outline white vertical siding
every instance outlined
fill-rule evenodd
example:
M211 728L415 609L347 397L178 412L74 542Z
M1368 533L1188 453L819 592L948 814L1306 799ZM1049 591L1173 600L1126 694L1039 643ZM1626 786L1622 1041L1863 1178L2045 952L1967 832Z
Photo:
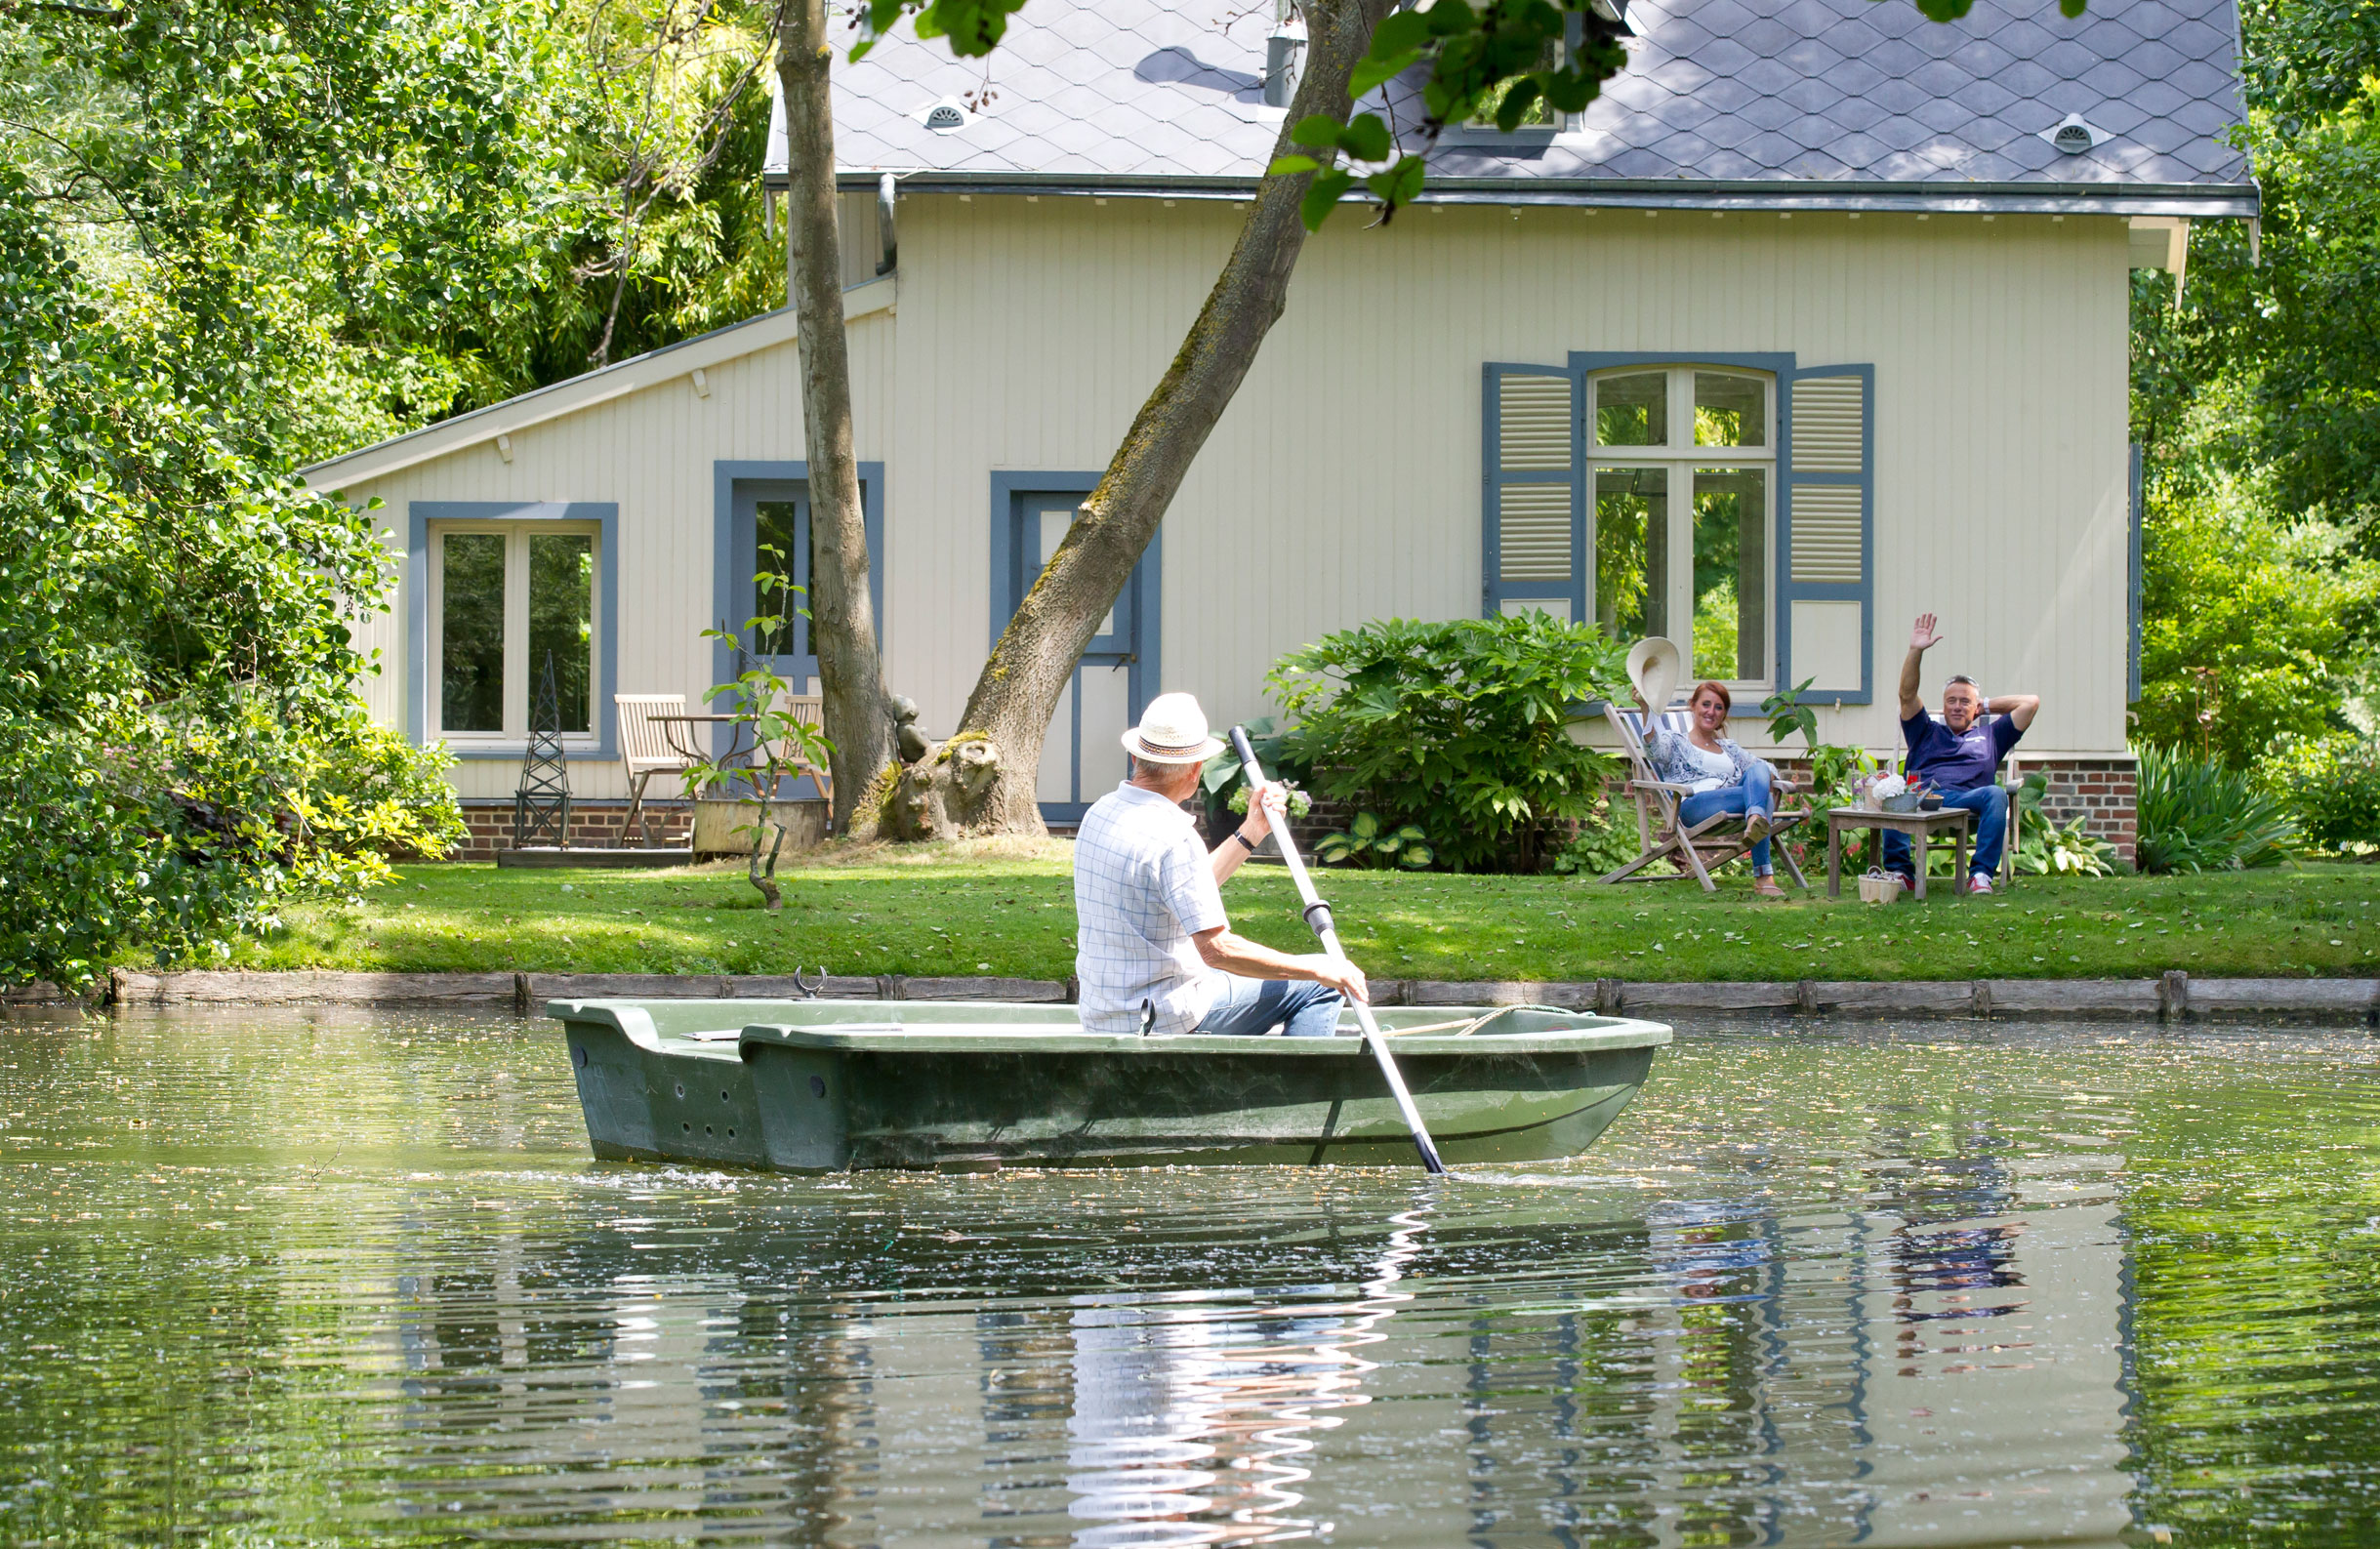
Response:
M617 503L619 617L603 625L617 631L617 691L684 694L691 708L713 681L712 653L699 632L714 622L714 467L718 460L798 461L805 457L796 350L786 344L707 368L709 396L699 396L685 376L512 433L510 463L488 441L343 491L351 504L380 497L390 546L401 554L413 501L585 501ZM858 456L865 462L883 459L896 322L892 312L877 312L849 325ZM404 611L401 597L393 610L366 629L364 646L381 650L385 671L364 686L376 718L401 724ZM509 795L518 781L516 759L473 759L457 765L456 786L467 796ZM570 766L574 793L586 796L625 795L625 777L617 764L579 759Z
M1884 748L1897 741L1892 692L1910 616L1937 611L1949 637L1929 663L1928 698L1953 670L2046 700L2028 746L2040 754L2110 754L2124 748L2127 231L2113 218L1764 215L1421 208L1373 230L1350 209L1308 245L1283 317L1183 486L1164 528L1162 686L1196 691L1218 719L1264 713L1263 674L1278 655L1326 632L1384 616L1473 616L1480 607L1481 365L1489 360L1561 365L1572 349L1794 353L1802 364L1872 363L1876 369L1875 705L1824 715L1826 736ZM934 734L952 731L991 637L990 474L1101 469L1177 348L1237 233L1242 211L1226 203L904 195L898 320L880 312L851 325L860 456L885 462L885 631L890 686L917 698ZM695 695L708 685L714 461L802 457L796 352L787 345L711 368L708 400L679 379L514 434L511 465L482 443L349 493L382 496L399 532L407 500L608 500L621 504L620 689ZM369 632L393 668L370 692L377 714L399 713L393 623ZM458 777L466 795L510 792L513 766L480 762ZM611 794L617 774L581 763L573 776L587 795Z
M1164 528L1164 684L1197 691L1218 716L1262 713L1262 674L1276 656L1325 631L1386 615L1466 616L1479 610L1480 366L1489 360L1561 364L1572 349L1794 353L1803 364L1873 363L1877 369L1876 705L1829 714L1826 735L1887 748L1898 738L1891 697L1909 617L1936 610L1950 633L1928 672L1973 672L1992 690L2038 690L2047 702L2029 743L2039 752L2113 753L2123 749L2126 231L2117 219L1770 215L1486 210L1415 210L1373 231L1350 210L1308 245L1286 314L1186 481ZM935 732L951 731L988 637L988 475L991 469L1100 468L1171 355L1238 230L1231 206L917 196L903 199L903 402L892 435L897 686L918 696Z

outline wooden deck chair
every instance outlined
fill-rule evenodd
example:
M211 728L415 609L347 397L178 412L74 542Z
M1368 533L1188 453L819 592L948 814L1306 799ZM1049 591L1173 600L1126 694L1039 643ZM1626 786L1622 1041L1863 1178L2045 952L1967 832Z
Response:
M1605 713L1619 735L1631 768L1627 788L1635 802L1640 830L1640 855L1599 880L1606 882L1669 879L1691 876L1707 891L1716 891L1710 873L1749 853L1755 842L1744 836L1744 815L1720 812L1686 830L1679 821L1680 805L1692 788L1660 781L1651 767L1637 713L1607 705ZM1770 834L1774 856L1780 860L1797 887L1810 886L1785 840L1787 832L1807 819L1807 811L1781 811L1774 814ZM1672 709L1661 714L1662 730L1683 735L1691 728L1687 712ZM1772 787L1781 797L1798 792L1797 784L1779 776ZM1647 867L1665 858L1677 868L1673 874L1644 874Z
M815 728L823 726L823 695L814 693L788 696L787 703L794 718L800 723ZM807 775L814 781L822 798L828 802L830 817L835 809L831 769L804 758L797 758L796 765L798 773Z
M684 774L692 762L670 747L661 727L648 718L655 714L683 714L686 706L682 695L615 695L619 746L629 781L631 805L622 826L621 843L627 845L630 834L642 820L642 842L645 848L653 847L648 814L644 814L645 788L651 776L660 773Z

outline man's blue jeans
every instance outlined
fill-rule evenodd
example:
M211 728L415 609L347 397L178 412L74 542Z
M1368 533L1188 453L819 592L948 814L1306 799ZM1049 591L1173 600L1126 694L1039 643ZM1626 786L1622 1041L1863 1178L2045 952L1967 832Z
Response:
M1971 872L1989 876L1997 875L2007 827L2007 795L2004 788L1996 784L1945 794L1944 806L1962 808L1975 814L1974 843L1970 865ZM1914 881L1914 865L1908 836L1890 831L1884 836L1884 868Z
M1196 1031L1201 1034L1260 1035L1284 1023L1290 1037L1327 1037L1335 1035L1342 1000L1337 991L1316 982L1258 980L1224 973L1220 991Z
M1680 822L1689 829L1719 812L1743 813L1756 808L1774 814L1773 768L1765 761L1754 761L1743 783L1686 796L1680 805ZM1752 847L1751 854L1755 875L1764 876L1773 874L1770 841L1764 837Z

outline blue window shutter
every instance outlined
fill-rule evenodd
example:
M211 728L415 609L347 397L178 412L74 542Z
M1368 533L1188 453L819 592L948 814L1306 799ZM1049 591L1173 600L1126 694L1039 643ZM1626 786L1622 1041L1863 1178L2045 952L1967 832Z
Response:
M1783 497L1780 503L1778 639L1781 688L1811 679L1809 699L1842 704L1872 703L1874 673L1873 582L1874 438L1874 367L1862 364L1799 368L1788 373L1784 404Z
M1491 616L1534 605L1575 622L1586 618L1584 533L1579 377L1564 367L1490 364L1485 368L1482 456L1483 481L1483 614Z

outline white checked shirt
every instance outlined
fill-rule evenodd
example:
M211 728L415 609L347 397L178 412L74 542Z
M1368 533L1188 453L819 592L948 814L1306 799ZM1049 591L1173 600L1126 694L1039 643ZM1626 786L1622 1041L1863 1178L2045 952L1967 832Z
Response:
M1193 818L1163 796L1128 782L1092 804L1080 825L1075 851L1080 1017L1087 1032L1138 1033L1144 1000L1154 1005L1156 1034L1188 1033L1205 1017L1222 981L1220 973L1205 966L1192 936L1228 923L1207 852L1199 841Z

